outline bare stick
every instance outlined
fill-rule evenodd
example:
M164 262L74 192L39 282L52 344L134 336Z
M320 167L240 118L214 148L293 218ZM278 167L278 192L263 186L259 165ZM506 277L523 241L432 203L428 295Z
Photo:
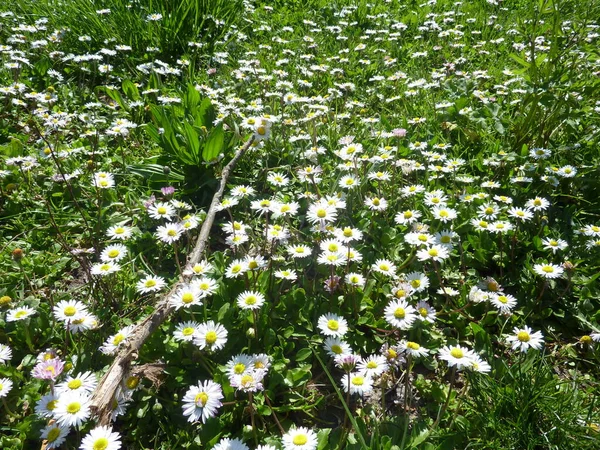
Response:
M113 399L122 382L130 372L131 362L137 359L139 350L148 337L167 319L174 308L168 303L171 295L177 291L181 285L187 281L184 275L180 273L180 278L166 295L162 296L156 303L154 312L142 320L137 324L128 340L117 353L113 362L99 383L91 398L91 409L98 417L98 424L107 425L110 421ZM239 149L231 160L224 168L221 175L219 188L214 195L206 217L203 223L194 248L188 259L187 266L192 266L198 263L207 246L211 228L223 196L227 181L232 170L237 162L253 143L254 139L252 137L243 147Z

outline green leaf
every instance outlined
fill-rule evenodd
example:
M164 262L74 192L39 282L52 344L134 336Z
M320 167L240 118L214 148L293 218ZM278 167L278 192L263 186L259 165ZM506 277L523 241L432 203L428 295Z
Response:
M188 149L191 154L190 155L194 160L197 166L199 162L200 152L200 142L198 138L198 133L190 123L184 122L183 127L184 125L184 130L188 146Z
M206 162L216 159L223 150L225 137L223 126L219 125L212 130L209 135L205 143L204 148L202 154L202 159Z
M137 86L130 80L124 80L122 83L122 87L123 91L128 98L132 100L138 100L141 98Z

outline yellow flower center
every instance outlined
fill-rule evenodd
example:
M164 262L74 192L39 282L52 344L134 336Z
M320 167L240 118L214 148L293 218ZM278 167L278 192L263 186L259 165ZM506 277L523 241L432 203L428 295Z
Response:
M253 379L254 378L250 375L246 374L247 375L242 376L241 381L242 386L246 386L252 383Z
M64 315L70 317L76 314L77 311L75 307L71 306L67 306L64 310Z
M128 389L132 390L136 388L139 385L140 379L141 378L134 376L130 377L126 380L126 385Z
M325 218L327 215L327 213L325 209L319 209L316 214L318 218Z
M293 441L292 439L293 444L298 446L305 445L308 441L308 439L306 435L304 434L299 434L295 436L294 435Z
M205 406L207 402L209 397L208 396L205 392L199 392L195 397L195 402L197 406L201 406L203 407Z
M82 381L79 379L73 379L67 383L68 388L74 390L80 388L82 384Z
M27 312L23 310L19 310L15 315L15 318L19 319L27 315Z
M170 229L167 231L167 235L171 237L173 237L177 235L177 234L176 230L172 229Z
M460 359L464 357L464 355L463 351L459 348L453 348L450 352L451 356L452 356L455 358Z
M145 287L147 288L151 288L156 286L156 281L152 279L145 281Z
M378 198L374 198L373 201L373 205L378 206L380 205L380 200Z
M331 346L331 351L336 354L338 355L343 353L343 351L342 347L336 344Z
M56 428L51 429L48 433L46 440L50 443L54 442L55 441L59 438L60 434L61 433L60 428L56 427Z
M382 271L388 271L389 269L389 265L385 264L380 264L379 267Z
M424 307L420 307L418 311L422 317L426 317L428 316L428 312L426 308Z
M113 344L115 345L119 345L125 338L125 336L119 333L113 339Z
M215 343L217 339L217 335L215 331L210 331L206 333L205 340L207 344L211 345Z
M166 214L167 213L167 209L164 207L158 207L157 210L158 213L162 215Z
M185 336L189 336L194 334L195 329L192 327L187 327L182 330L182 334Z
M542 271L546 273L552 273L554 272L554 268L552 266L546 265L542 267Z
M356 386L361 386L364 384L365 380L365 378L364 377L359 375L360 376L356 376L351 379L351 383Z
M421 285L421 280L417 279L413 280L410 283L411 286L416 289L417 287L418 289Z
M252 295L251 295L247 297L246 296L245 303L247 305L252 305L256 304L257 300L256 296Z
M242 363L239 363L234 366L234 373L240 375L238 374L242 374L246 369L246 366Z
M47 403L46 407L49 411L53 411L55 409L58 402L58 400L51 400L51 401Z
M93 450L106 450L108 447L109 443L108 439L104 437L99 437L101 438L96 439L93 444Z
M428 250L428 254L433 257L439 256L438 255L438 250L434 248L432 248Z
M75 414L80 411L81 407L81 404L78 402L73 402L69 404L68 403L66 410L69 414Z
M327 322L327 326L330 330L335 331L337 331L339 328L339 323L337 320L331 319Z
M485 210L485 214L489 215L494 213L494 209L490 207L487 207Z
M110 270L111 266L108 264L103 264L100 266L100 270L102 271L106 271L105 272Z
M393 314L396 319L401 319L405 318L406 313L404 308L399 307L397 308L396 308Z
M529 342L530 340L530 334L525 331L520 331L517 335L517 339L521 342Z
M407 345L408 348L414 350L418 350L420 349L420 345L417 343L410 341L408 341L406 345Z
M374 369L378 367L377 363L374 361L370 361L368 362L366 367L370 369Z

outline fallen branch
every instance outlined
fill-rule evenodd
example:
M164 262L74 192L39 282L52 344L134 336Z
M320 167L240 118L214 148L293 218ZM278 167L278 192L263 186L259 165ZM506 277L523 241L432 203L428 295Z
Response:
M148 337L166 320L174 308L169 303L169 298L188 280L182 273L179 279L166 295L162 296L156 303L154 312L137 324L127 341L117 353L113 362L99 383L91 398L91 410L97 416L99 425L107 425L110 421L112 407L117 391L123 382L130 374L132 361L137 359L139 350ZM209 209L202 226L194 248L188 259L187 266L192 266L199 262L208 242L212 225L223 196L227 181L232 170L237 162L253 143L254 139L252 137L243 147L239 149L229 163L225 166L221 175L219 188L214 195Z

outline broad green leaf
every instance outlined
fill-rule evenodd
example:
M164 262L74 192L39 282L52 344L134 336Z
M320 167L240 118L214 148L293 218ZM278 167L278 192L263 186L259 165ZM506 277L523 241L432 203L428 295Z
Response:
M222 125L220 125L212 129L205 143L204 148L202 154L202 159L206 162L211 161L217 158L219 154L223 151L225 136Z

